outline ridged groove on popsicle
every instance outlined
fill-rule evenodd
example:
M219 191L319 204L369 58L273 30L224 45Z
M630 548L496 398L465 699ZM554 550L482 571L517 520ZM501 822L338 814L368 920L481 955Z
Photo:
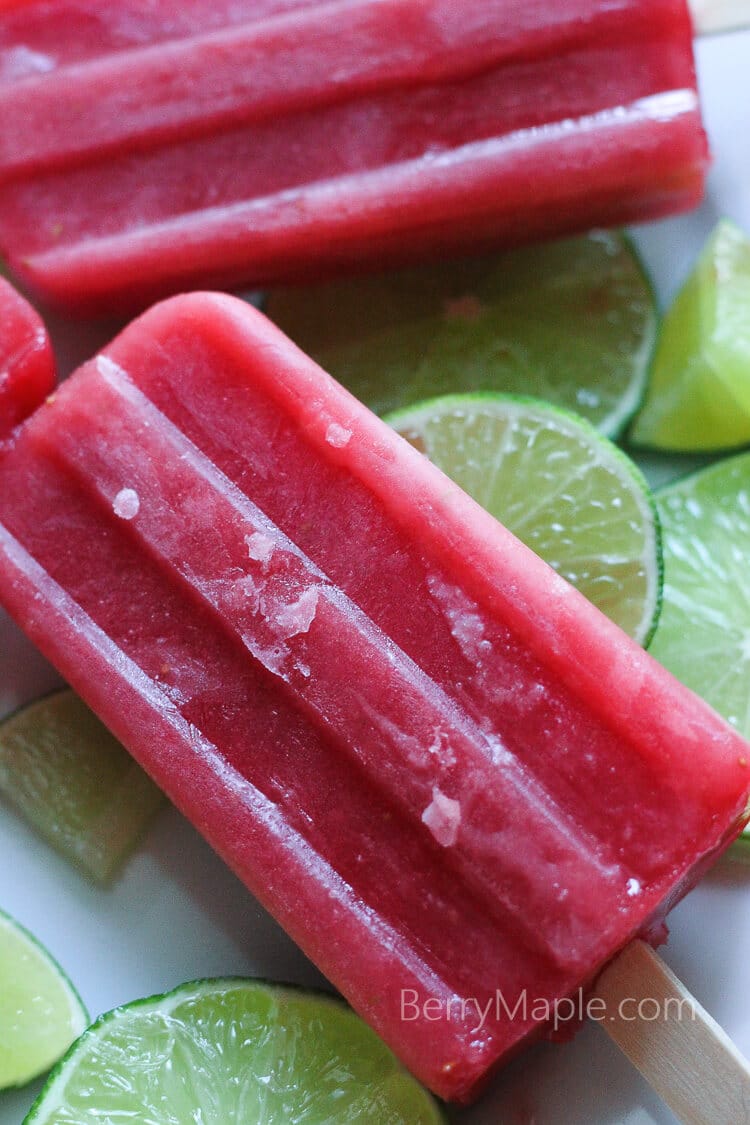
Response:
M414 641L391 619L385 627L425 667L436 666L434 653L452 652L450 677L461 687L453 690L462 704L482 715L489 706L495 724L493 735L521 757L565 806L577 811L578 823L591 823L592 814L603 842L613 836L612 821L626 825L638 800L638 786L631 790L620 779L592 813L591 796L616 775L620 753L605 730L596 733L592 767L584 764L570 750L592 739L591 725L582 725L573 705L559 711L552 702L555 694L546 683L543 671L528 661L519 646L501 632L488 631L485 638L474 637L464 624L476 618L478 609L436 571L426 577L433 611L435 638L421 649L414 650ZM278 419L262 420L263 403L257 396L217 410L226 415L219 431L225 436L232 432L233 418L254 417L255 429L241 436L246 459L255 469L264 460L264 446L281 440ZM665 860L658 849L637 840L630 847L631 873L641 881L662 871ZM256 475L251 490L261 489L266 507L276 505L277 517L304 520L304 511L284 512L290 501L288 490L271 487ZM684 831L699 812L682 794L670 806L662 799L658 816L671 819L678 840L678 825ZM182 371L216 364L218 357L209 353L202 357L180 354L180 344L170 340L162 346L171 356L176 380L180 380ZM298 466L303 498L309 495L310 481L325 475L328 469L319 461L310 463L303 457ZM515 738L513 714L524 727L533 722L538 730L538 749L535 755ZM534 690L530 695L511 697L514 666L524 666ZM409 592L403 573L397 578L403 589L389 596L400 607L406 595L424 613L424 594L415 588ZM192 419L178 418L181 426L194 432L205 448L208 436L201 428L202 418ZM301 456L299 449L287 442L281 461L288 466ZM345 521L358 507L349 493L342 506L340 516ZM210 392L221 403L226 399L227 388L217 385ZM117 415L111 403L101 406L101 416L110 419ZM393 556L404 555L404 543L395 539L392 548ZM226 463L226 451L210 448L211 457ZM377 532L378 543L386 544L388 529L382 525ZM647 770L639 787L645 788L655 784ZM352 584L352 575L334 573L337 581ZM327 571L337 565L335 557L322 560ZM412 559L415 575L425 567L420 559ZM591 792L581 783L589 771ZM374 606L368 612L383 615L383 606ZM331 507L333 494L326 492L326 503ZM318 559L324 546L315 545ZM357 601L362 598L362 590L357 590ZM275 492L281 497L281 510ZM170 366L162 360L162 369Z
M84 159L100 160L121 147L135 144L139 148L217 131L234 124L262 121L394 89L406 90L461 79L529 57L531 30L535 58L563 55L580 46L582 34L605 44L613 40L633 47L649 37L661 38L665 11L674 13L673 2L653 3L650 19L639 5L592 6L588 0L574 0L554 9L545 4L546 22L541 23L523 6L495 0L467 8L448 0L332 0L326 3L240 26L107 56L0 89L0 179L74 164ZM624 97L618 83L618 105Z
M165 15L164 25L145 16L144 44L123 46L117 17L103 19L101 55L75 62L0 88L0 242L21 276L60 303L81 308L126 303L136 306L186 284L259 284L439 254L645 217L693 205L701 196L707 151L696 103L689 114L665 108L670 96L696 98L689 14L681 0L518 4L505 0L459 8L450 0L343 0L292 6L273 15L273 5L238 23L235 9L220 28L213 17L198 21L194 42ZM654 97L673 123L653 130L643 106ZM446 159L454 164L458 183L438 167Z
M216 0L210 5L201 0L122 0L115 5L102 5L100 0L3 0L0 27L0 83L34 77L109 54L140 48L147 44L164 43L243 24L254 24L282 14L321 6L322 0ZM590 24L591 5L568 3L564 10L553 0L531 1L511 13L508 20L525 21L526 29L534 32L578 15L582 33ZM662 21L685 18L685 7L679 0L668 3L640 5L641 26L635 25L634 35L641 39L658 14ZM605 16L610 20L616 5L611 4Z
M193 283L196 277L216 286L233 286L249 280L258 284L354 269L373 256L383 265L480 246L509 245L560 231L560 211L565 212L565 229L609 223L614 206L622 222L695 205L702 194L706 152L695 91L684 90L650 97L621 110L604 111L582 119L530 129L378 168L223 206L208 207L131 230L65 242L63 223L60 238L44 239L35 223L31 251L12 252L13 264L19 275L60 303L82 308L106 307L114 301L136 306L161 293ZM22 214L38 192L21 185L18 191L0 188L4 219L0 218L0 238L12 239L8 226L20 206ZM591 183L592 160L597 165L597 183ZM562 159L567 163L565 179L557 171ZM395 196L400 202L395 213L391 201Z
M102 4L101 0L0 0L0 84L36 77L107 54L139 48L148 43L161 43L250 21L258 21L284 12L320 4L320 0L212 0L211 5L202 0L120 0L115 4Z
M656 39L640 45L635 63L631 44L617 43L576 50L561 58L521 59L462 80L408 89L385 89L354 99L277 116L273 120L221 130L152 149L112 153L57 173L37 171L31 179L2 193L4 226L18 238L22 230L27 252L51 243L56 246L157 223L171 217L269 196L294 188L454 149L469 143L512 134L613 109L612 73L617 74L617 92L624 105L672 90L692 90L695 81L690 55ZM555 104L554 120L548 105Z
M700 775L709 769L718 728L707 734L715 717L646 657L529 552L522 566L509 549L514 540L440 475L438 489L423 458L397 443L367 411L258 315L238 301L198 296L164 304L146 316L151 332L141 339L125 334L107 350L112 360L128 371L144 393L231 479L301 546L307 555L405 651L474 714L484 715L489 702L493 723L503 723L502 740L523 757L529 750L513 742L514 716L528 718L528 709L515 711L509 670L521 666L540 686L545 683L544 663L552 658L573 700L581 688L599 686L597 715L606 725L598 737L634 740L648 770L658 767L660 784L674 784L673 771L665 767L658 745L681 727L679 717L665 714L654 728L639 719L637 698L632 698L630 715L624 711L635 668L669 698L695 729L689 746ZM476 677L486 670L487 652L480 666L435 598L438 582L457 568L462 575L464 603L494 604L487 639L496 642L489 678L495 701ZM560 726L539 692L540 736L548 741L548 753L532 767L533 773L546 768L547 787L567 771L567 755L559 753L561 732L544 734L544 725ZM619 784L606 793L598 831L606 839L637 796ZM611 678L603 683L595 651L581 651L577 615L583 613L608 657ZM586 797L572 791L580 787L583 765L577 761L570 774L571 790L562 801L580 802L582 823L598 815ZM607 786L618 757L601 745L597 759L604 754L601 774L590 774L592 795ZM328 440L326 418L345 423L352 436L339 449ZM687 793L681 793L671 808L676 839L686 827ZM582 736L569 707L566 714L570 749ZM544 619L539 616L538 588L548 592ZM640 860L645 867L658 862L647 845ZM401 525L401 516L418 519L418 530ZM341 536L357 544L357 550L341 551ZM614 697L621 723L612 731ZM193 372L191 389L185 389L184 371ZM454 505L458 505L464 530L459 532ZM504 567L504 583L496 580L496 567Z
M192 597L218 614L222 629L233 635L265 670L285 684L282 694L358 762L358 766L406 817L432 806L435 789L459 804L447 862L484 901L490 915L498 903L530 945L557 961L563 948L569 950L569 968L588 962L580 947L589 940L593 922L573 906L577 873L586 867L585 891L598 884L598 899L616 913L630 879L644 882L642 871L622 868L604 841L585 836L493 734L482 729L279 531L113 366L102 359L87 380L87 393L65 401L66 429L56 428L49 454L63 459L108 510L122 493L117 482L130 481L128 491L141 499L128 530L167 573L178 575ZM558 911L548 906L551 941L529 921L535 895L524 874L530 858L538 870L554 854L554 878L569 891ZM203 528L223 528L212 549L202 558L191 530L199 510ZM537 823L521 857L516 847L533 819ZM84 447L75 436L79 427L90 435ZM389 715L380 715L378 700L390 701ZM336 666L342 652L347 654L346 671Z
M136 745L148 736L161 751L150 764L155 778L200 829L210 823L212 844L315 962L349 995L358 997L357 1009L430 1087L448 1098L466 1098L497 1057L502 1043L533 1031L533 1022L518 1020L511 1029L478 1031L473 1009L468 1020L454 1019L450 1023L412 1025L406 1042L390 1033L399 1020L401 989L415 989L422 998L435 998L445 1007L461 999L440 974L419 955L402 923L395 929L378 915L288 820L282 808L248 781L172 704L158 683L154 682L112 642L18 542L0 524L0 579L7 584L6 605L23 617L26 630L102 714L117 706L112 728L124 744ZM471 915L458 918L464 934L456 946L470 959L474 950L465 924L482 926L482 920ZM511 941L503 963L523 972L524 964ZM37 594L37 613L24 614L19 600ZM453 908L442 917L440 925L452 930ZM380 872L384 879L397 874L384 862Z

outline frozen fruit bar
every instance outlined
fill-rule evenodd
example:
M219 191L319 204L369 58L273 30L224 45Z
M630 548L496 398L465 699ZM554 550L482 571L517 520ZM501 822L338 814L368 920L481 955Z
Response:
M26 283L53 303L81 309L143 305L152 297L205 283L225 287L310 279L336 271L365 268L657 216L691 206L702 197L707 152L696 91L690 17L684 0L481 0L169 0L110 0L6 0L0 6L0 246Z
M47 331L40 317L4 278L0 275L0 442L52 391L55 381L55 364Z
M0 457L0 601L310 956L426 1084L445 1097L466 1100L501 1059L543 1028L538 1008L517 1009L521 996L555 999L570 994L636 933L655 923L740 827L748 800L748 747L730 728L397 435L330 378L255 310L230 296L199 294L169 300L143 316L35 411ZM495 1002L498 989L515 1017Z

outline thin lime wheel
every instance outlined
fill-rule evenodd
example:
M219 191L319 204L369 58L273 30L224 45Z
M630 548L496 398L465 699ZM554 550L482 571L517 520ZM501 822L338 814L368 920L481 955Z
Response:
M264 1125L336 1125L343 1122L371 1122L380 1125L437 1125L444 1120L433 1098L409 1076L373 1031L340 1001L326 996L250 980L226 979L189 983L168 994L128 1005L103 1016L85 1033L56 1070L27 1117L27 1125L98 1125L109 1121L157 1122L161 1125L226 1125L231 1122Z
M165 798L108 730L73 692L66 690L52 694L20 710L0 724L0 791L26 818L47 841L96 880L106 882L114 876Z
M28 931L4 913L0 911L0 1090L24 1085L50 1069L68 1049L88 1024L88 1015L78 995L59 965Z
M629 458L584 420L545 402L512 396L487 394L442 397L389 416L389 423L621 627L641 643L647 644L659 614L661 591L661 552L658 520L651 492L641 473Z
M750 443L750 239L730 221L722 221L713 233L691 275L665 317L643 408L636 418L630 436L634 444L667 451L696 452L727 450Z
M594 232L586 236L473 259L467 259L301 289L272 291L265 306L269 316L298 344L377 413L384 414L439 394L489 391L520 393L542 397L583 414L608 437L619 434L640 403L656 334L657 315L651 287L631 243L618 232Z

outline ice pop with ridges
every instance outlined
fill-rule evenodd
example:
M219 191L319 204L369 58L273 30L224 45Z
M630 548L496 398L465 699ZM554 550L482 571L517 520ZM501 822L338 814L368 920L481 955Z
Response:
M728 843L746 813L749 748L728 726L247 305L228 297L198 294L166 302L133 324L29 419L0 458L0 600L312 958L426 1083L449 1098L470 1098L498 1062L544 1028L538 1017L495 1010L478 1028L475 1001L487 1005L500 988L511 1009L523 991L553 1000L571 993L690 886L706 859ZM451 1018L404 1018L403 1000L433 998Z
M684 0L579 0L567 5L499 0L473 7L448 0L337 0L260 6L223 4L209 13L196 4L179 17L168 4L161 18L126 0L97 15L66 0L71 17L68 31L45 0L25 0L26 33L17 4L0 13L0 243L25 281L56 302L82 308L142 303L154 295L201 282L226 286L302 278L565 231L650 217L695 204L702 193L707 154L696 90L690 19ZM61 41L51 46L50 20Z

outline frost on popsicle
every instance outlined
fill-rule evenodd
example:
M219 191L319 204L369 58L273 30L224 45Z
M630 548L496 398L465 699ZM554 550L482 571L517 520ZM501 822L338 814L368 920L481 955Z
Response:
M128 488L124 488L118 492L113 502L113 510L116 516L126 521L135 518L140 509L140 498L138 494L134 489Z
M326 441L335 448L344 448L350 441L352 437L352 431L344 427L337 423L331 423L328 427L326 433Z
M261 532L254 532L246 537L246 542L248 550L248 554L250 558L263 563L269 563L274 550L274 544L272 539Z
M433 790L432 801L422 814L422 820L440 845L444 847L450 847L456 843L461 822L461 807L460 802L448 797L436 787Z

